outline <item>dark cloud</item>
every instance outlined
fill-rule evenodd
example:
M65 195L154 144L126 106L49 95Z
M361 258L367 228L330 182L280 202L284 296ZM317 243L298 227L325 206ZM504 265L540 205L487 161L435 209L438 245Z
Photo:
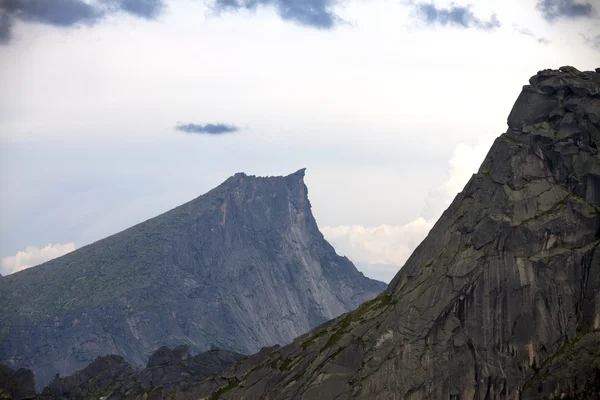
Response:
M285 20L295 22L302 25L309 26L321 29L332 29L340 19L332 10L335 0L215 0L215 9L218 11L227 11L241 9L245 9L252 10L259 6L271 6L276 8L280 17Z
M104 15L102 11L80 0L2 0L0 3L0 9L11 17L27 21L42 23L62 27L69 27L81 24L93 24Z
M13 22L17 19L29 22L33 22L66 28L82 25L92 25L98 22L107 14L122 11L146 19L155 19L164 8L164 0L101 0L96 7L81 0L0 0L0 44L7 44L11 38L11 29Z
M13 21L11 16L6 12L0 9L0 44L6 44L10 41L11 37L11 30Z
M471 10L469 5L465 6L459 6L452 3L449 8L439 8L430 3L419 3L413 5L427 23L431 25L438 24L445 26L448 25L453 25L465 28L474 28L487 30L491 30L501 26L495 14L492 14L488 21L480 20Z
M159 16L164 7L164 3L163 0L106 0L109 2L111 9L118 10L146 19L154 19Z
M236 132L240 129L237 127L232 125L218 124L207 124L203 125L191 123L184 124L178 123L175 128L176 130L188 133L205 134L213 135L217 135Z
M594 10L590 2L577 2L577 0L538 0L536 8L540 11L544 19L550 22L563 18L593 17Z

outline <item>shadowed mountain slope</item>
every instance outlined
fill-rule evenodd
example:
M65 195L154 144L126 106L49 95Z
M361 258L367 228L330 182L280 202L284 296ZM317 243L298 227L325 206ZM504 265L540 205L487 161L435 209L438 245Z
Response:
M349 313L323 325L286 346L266 349L237 364L233 369L185 391L167 395L177 399L352 399L540 399L555 398L600 399L600 190L600 70L581 72L569 66L558 69L539 71L523 89L508 118L508 130L496 140L480 168L407 261L382 295Z
M128 394L138 392L151 393L156 389L165 390L185 387L190 384L227 369L243 358L241 354L220 350L213 350L191 357L187 346L179 346L174 349L162 347L152 354L146 368L140 371L134 371L122 356L111 355L98 358L84 369L71 376L56 379L49 384L36 399L40 400L63 399L100 399L111 400L123 398Z
M387 285L363 276L347 258L338 256L319 231L311 210L304 181L304 169L285 177L255 177L239 173L199 198L119 233L36 267L3 277L0 281L0 361L14 369L24 367L34 370L38 391L58 374L68 375L86 366L98 356L112 354L121 355L136 368L143 368L153 350L162 346L188 345L193 352L200 352L216 347L242 353L251 353L266 345L283 344L323 322L350 310L380 293Z

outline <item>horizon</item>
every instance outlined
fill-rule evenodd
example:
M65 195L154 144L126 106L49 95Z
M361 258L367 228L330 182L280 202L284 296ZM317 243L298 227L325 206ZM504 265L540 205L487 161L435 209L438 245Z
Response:
M599 6L594 2L522 1L428 2L372 0L320 1L288 9L268 0L253 8L246 3L140 0L112 4L66 0L46 14L19 0L0 7L0 85L4 88L0 101L0 178L4 187L0 211L0 273L4 275L39 264L123 230L204 194L238 171L262 176L279 175L307 166L306 184L319 229L340 255L346 256L368 277L389 282L483 160L494 139L506 131L506 119L523 85L539 70L569 65L584 71L600 66Z

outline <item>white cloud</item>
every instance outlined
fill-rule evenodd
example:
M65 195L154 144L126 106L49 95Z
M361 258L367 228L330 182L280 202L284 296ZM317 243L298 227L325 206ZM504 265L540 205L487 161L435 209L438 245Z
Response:
M426 200L426 207L422 213L424 218L428 219L433 218L437 220L443 211L447 208L454 198L464 187L472 175L478 170L497 135L488 134L479 137L475 145L469 145L462 143L458 144L454 149L452 157L448 163L448 176L446 181L438 188L433 191Z
M433 226L432 222L420 217L406 224L398 226L382 225L374 227L366 227L362 225L327 227L322 228L322 232L327 239L334 244L338 253L346 254L353 260L375 264L382 264L401 265L408 257L412 251L425 236Z
M413 251L426 236L444 210L464 187L470 178L479 168L491 146L496 136L488 135L481 137L477 144L471 146L461 143L455 149L452 157L449 161L448 178L441 186L432 191L425 201L426 205L420 216L406 224L393 226L389 225L382 225L371 227L360 225L328 227L320 228L326 238L336 249L338 253L350 257L366 275L389 281L397 271L405 262Z
M32 267L74 251L76 247L74 243L68 243L64 244L49 244L43 248L39 248L35 246L29 246L23 251L18 251L16 255L3 258L0 262L0 267L2 275L10 274Z

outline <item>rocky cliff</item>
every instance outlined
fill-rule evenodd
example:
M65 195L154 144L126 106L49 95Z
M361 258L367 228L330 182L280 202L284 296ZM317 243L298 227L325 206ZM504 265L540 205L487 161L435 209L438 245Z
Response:
M238 174L199 198L117 234L36 267L3 277L0 281L0 361L14 369L24 367L34 370L38 391L58 374L68 375L86 366L99 356L111 354L121 355L136 368L144 367L152 351L162 346L188 345L193 352L202 352L214 347L245 353L255 352L263 346L288 343L296 336L373 298L385 288L385 284L365 278L347 258L338 256L318 230L303 181L304 169L288 176L264 178Z
M557 70L545 70L532 77L519 96L508 118L508 130L496 140L482 165L392 281L385 293L355 310L321 326L284 347L268 348L240 363L229 372L203 382L192 389L172 395L177 399L382 399L542 399L555 398L600 399L600 155L600 69L583 73L569 66Z

